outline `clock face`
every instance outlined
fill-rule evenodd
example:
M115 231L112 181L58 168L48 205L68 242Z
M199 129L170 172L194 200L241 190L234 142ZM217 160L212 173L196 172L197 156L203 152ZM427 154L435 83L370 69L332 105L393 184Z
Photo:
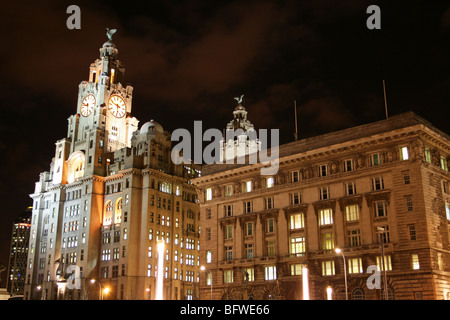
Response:
M108 108L113 115L118 118L120 118L124 116L126 112L126 106L124 101L123 98L117 95L112 95L109 100L108 103Z
M83 100L81 104L81 115L85 117L89 116L92 112L96 101L94 95L90 94L83 99Z

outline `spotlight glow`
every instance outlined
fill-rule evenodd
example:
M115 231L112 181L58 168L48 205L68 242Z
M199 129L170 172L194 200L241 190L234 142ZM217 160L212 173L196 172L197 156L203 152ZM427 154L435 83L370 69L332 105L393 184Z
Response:
M164 260L164 241L162 240L158 242L157 246L158 256L158 267L157 274L156 295L156 300L163 300L163 282L164 268L163 264Z

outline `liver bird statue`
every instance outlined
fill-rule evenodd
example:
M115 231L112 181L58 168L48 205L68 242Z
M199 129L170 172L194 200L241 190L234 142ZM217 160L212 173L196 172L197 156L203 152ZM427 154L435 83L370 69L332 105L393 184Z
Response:
M111 30L108 28L105 29L107 30L106 34L110 42L111 40L112 42L112 37L114 34L115 32L116 34L117 29L111 29Z

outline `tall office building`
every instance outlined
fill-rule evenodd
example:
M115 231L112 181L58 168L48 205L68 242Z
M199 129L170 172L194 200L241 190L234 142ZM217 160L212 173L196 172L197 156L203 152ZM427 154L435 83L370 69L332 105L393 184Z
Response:
M30 232L31 222L31 208L28 208L25 212L19 215L15 220L12 227L10 252L9 261L9 265L7 271L6 288L11 296L23 295L24 291L26 269L27 265L28 249Z
M200 299L209 299L212 291L213 299L450 299L450 192L448 164L450 153L450 137L419 116L410 112L384 120L285 144L279 147L279 171L270 177L261 175L262 164L211 164L203 167L202 176L193 181L200 193L201 263L208 272L202 273L200 284Z
M33 201L31 231L25 289L25 299L155 299L159 291L164 299L190 299L198 295L195 291L199 275L199 225L196 189L190 183L190 179L200 174L199 168L194 166L176 165L171 161L171 135L158 123L152 120L145 123L138 129L138 119L131 116L133 86L123 84L125 68L118 59L118 49L112 41L112 31L107 31L108 40L100 49L100 57L90 65L88 80L80 83L78 90L78 100L75 114L69 117L66 137L56 142L55 155L51 162L49 171L41 173L34 192L30 196ZM157 287L157 275L162 276L163 284Z

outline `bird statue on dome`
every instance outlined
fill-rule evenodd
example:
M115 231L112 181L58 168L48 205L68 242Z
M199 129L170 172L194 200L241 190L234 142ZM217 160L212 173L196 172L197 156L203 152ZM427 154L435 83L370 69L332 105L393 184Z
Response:
M241 104L243 100L244 94L243 94L239 97L234 97L234 99L238 102L236 103Z
M117 29L111 29L111 30L108 28L106 28L107 32L106 34L110 42L111 40L112 42L112 37L114 34L115 32L116 34Z

